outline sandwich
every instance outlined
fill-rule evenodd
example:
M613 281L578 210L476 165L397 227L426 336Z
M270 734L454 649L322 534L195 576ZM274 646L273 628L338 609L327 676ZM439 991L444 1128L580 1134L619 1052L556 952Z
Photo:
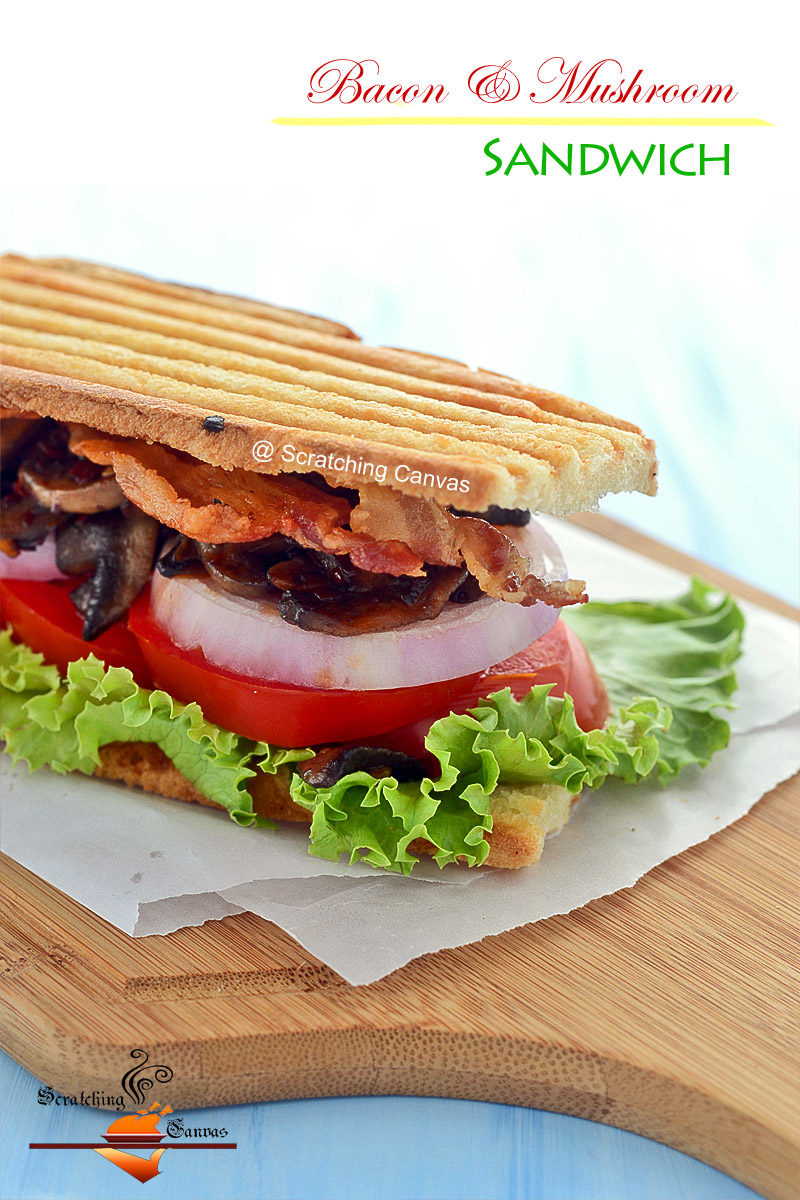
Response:
M564 396L431 355L366 345L345 325L296 311L72 259L32 259L7 254L2 260L2 468L0 730L10 753L34 769L79 770L166 797L221 807L243 826L286 820L309 825L311 852L331 857L342 854L406 874L422 854L468 866L518 867L537 861L546 836L565 825L577 796L612 774L631 783L684 761L701 761L708 748L671 756L663 749L673 713L656 696L610 694L567 616L587 605L586 583L570 576L557 544L532 514L566 515L594 508L606 492L656 492L655 446L637 426ZM712 604L700 584L685 604L687 618L713 608L722 639L730 632L731 604ZM614 653L625 658L626 625L637 616L626 610Z

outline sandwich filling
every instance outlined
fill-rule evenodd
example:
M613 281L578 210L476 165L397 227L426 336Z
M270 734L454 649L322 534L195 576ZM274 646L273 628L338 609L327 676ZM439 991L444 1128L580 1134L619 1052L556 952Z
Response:
M551 633L561 608L586 601L583 582L568 579L558 548L526 511L495 509L472 515L370 484L360 491L332 484L320 476L265 475L213 466L177 450L49 419L7 417L3 420L1 569L5 579L57 581L81 619L80 636L103 657L103 638L135 634L140 674L142 652L152 677L188 701L192 685L169 661L182 655L253 681L330 693L316 704L314 721L290 720L273 704L273 719L242 711L236 731L293 746L385 733L407 724L406 716L434 718L447 712L462 693L472 695L477 677ZM352 721L321 719L321 708L342 692L348 701L367 691L376 704ZM583 671L587 700L579 715L586 725L601 724L606 714L603 687L589 667ZM551 636L555 662L565 657L565 638ZM384 692L403 693L404 704L377 703Z
M4 422L3 550L8 556L36 548L51 534L56 535L58 569L70 571L69 553L61 550L65 529L82 516L71 542L91 537L86 517L130 507L158 522L160 545L170 532L180 535L180 544L172 544L162 573L181 573L193 559L225 589L254 599L269 593L343 591L349 599L368 592L390 605L374 628L388 628L438 616L446 600L466 603L482 594L527 607L540 601L556 608L585 601L583 582L548 580L535 574L512 538L491 522L493 514L465 515L446 510L437 503L370 485L362 497L351 489L330 486L320 477L269 476L215 467L163 445L149 445L51 421L13 418ZM344 637L360 629L342 620L331 632ZM301 625L287 602L281 614L285 620ZM530 514L513 512L510 523L524 522ZM399 596L410 613L391 601Z
M0 635L0 692L5 706L0 730L13 757L59 771L78 770L141 782L163 794L220 805L241 825L264 824L266 817L310 821L310 851L328 858L346 854L394 871L410 872L422 851L439 861L519 867L538 858L545 834L567 821L573 796L614 776L630 784L651 777L670 778L690 761L704 763L727 742L728 726L711 710L729 701L742 618L730 596L715 602L702 584L668 604L583 605L583 584L568 579L557 547L525 512L466 514L408 497L336 487L319 478L248 477L246 472L222 472L187 455L47 419L9 418L2 421L2 612L14 631ZM610 697L574 630L557 617L566 608L614 689ZM658 670L648 673L649 647L658 625ZM685 676L687 645L698 675ZM661 702L667 680L671 708Z

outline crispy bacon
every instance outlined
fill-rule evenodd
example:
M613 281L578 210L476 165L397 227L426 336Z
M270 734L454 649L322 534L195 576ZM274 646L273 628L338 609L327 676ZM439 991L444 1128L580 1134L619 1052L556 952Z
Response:
M168 526L198 541L220 543L253 542L280 532L305 547L335 554L348 554L354 564L366 570L397 576L423 574L423 560L404 543L393 539L377 540L367 533L357 533L345 528L350 516L350 503L346 498L330 495L309 483L285 475L269 476L238 469L227 470L204 463L181 451L141 441L100 434L84 427L72 426L69 449L101 465L111 465L121 490L134 505Z
M210 465L167 446L102 434L82 426L71 426L69 449L99 464L111 466L122 492L134 505L166 525L200 542L227 543L254 542L280 532L305 548L349 556L354 565L375 574L422 576L424 564L467 568L487 595L526 607L540 600L556 608L585 601L583 581L548 582L531 573L529 562L506 532L478 518L451 514L435 501L405 495L367 484L360 492L360 503L353 509L347 497L330 494L303 480L286 475L270 476L237 468L229 470Z
M585 582L572 580L548 582L530 572L530 564L510 537L500 529L479 518L450 514L435 501L397 493L373 486L360 489L360 502L351 515L351 526L354 531L371 535L378 540L389 538L400 540L427 562L446 565L464 564L486 594L504 601L528 606L540 600L554 607L561 607L586 601Z
M458 544L466 566L486 594L507 602L520 603L526 607L540 600L555 608L586 602L585 581L572 580L547 582L530 572L530 564L512 540L500 529L476 518L460 516L451 518L458 526Z
M434 501L395 492L390 489L368 484L359 489L360 502L353 510L350 517L351 528L356 532L370 534L379 540L395 539L410 547L426 562L437 565L458 566L463 562L458 543L457 519Z

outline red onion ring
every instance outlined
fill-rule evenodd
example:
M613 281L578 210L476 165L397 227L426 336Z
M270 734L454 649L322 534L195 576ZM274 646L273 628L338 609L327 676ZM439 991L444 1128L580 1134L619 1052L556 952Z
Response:
M549 631L557 620L558 610L539 601L528 608L485 597L470 605L448 604L439 617L395 630L341 638L289 625L279 617L274 602L247 600L222 591L210 580L163 576L155 572L151 590L151 609L154 619L179 648L201 650L209 662L248 677L308 687L365 691L418 686L479 672L521 650ZM532 570L546 579L567 578L565 564L556 543L534 520L527 527L504 528L529 558Z
M56 566L56 549L54 536L50 535L33 550L21 550L16 557L11 557L0 550L0 578L11 580L27 580L43 582L68 578Z

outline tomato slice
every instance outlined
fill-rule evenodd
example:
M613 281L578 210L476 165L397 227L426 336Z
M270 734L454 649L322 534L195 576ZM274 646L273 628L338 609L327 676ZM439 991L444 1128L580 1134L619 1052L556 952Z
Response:
M433 721L454 712L459 715L466 712L492 693L509 687L516 699L523 699L534 685L549 683L553 686L550 694L560 697L567 693L573 698L577 723L585 730L602 727L606 723L610 709L606 690L585 648L571 629L559 620L550 631L527 648L478 676L475 682L448 706L443 706L433 717L426 716L397 729L380 738L369 738L371 742L421 758L432 768L438 768L438 764L425 748L424 741Z
M384 733L426 713L438 713L476 683L476 674L418 687L370 691L352 691L305 688L274 681L257 681L209 663L200 650L184 650L175 645L151 616L147 590L133 604L127 621L151 670L155 686L184 701L198 701L207 719L241 735L288 748L353 741Z
M92 641L85 641L81 634L83 621L71 601L69 594L76 584L76 580L42 581L0 580L0 610L4 624L10 623L18 637L33 649L42 653L46 661L55 664L64 675L69 663L92 654L110 666L128 666L139 686L152 687L152 681L148 667L136 641L129 631L124 620L119 621Z
M456 711L463 712L476 704L480 698L508 687L516 699L523 699L534 685L549 683L554 685L550 694L561 698L567 692L573 699L577 723L585 730L602 727L608 718L610 707L606 690L584 646L568 625L559 620L548 633L524 650L496 665L479 677L471 691L459 699Z

